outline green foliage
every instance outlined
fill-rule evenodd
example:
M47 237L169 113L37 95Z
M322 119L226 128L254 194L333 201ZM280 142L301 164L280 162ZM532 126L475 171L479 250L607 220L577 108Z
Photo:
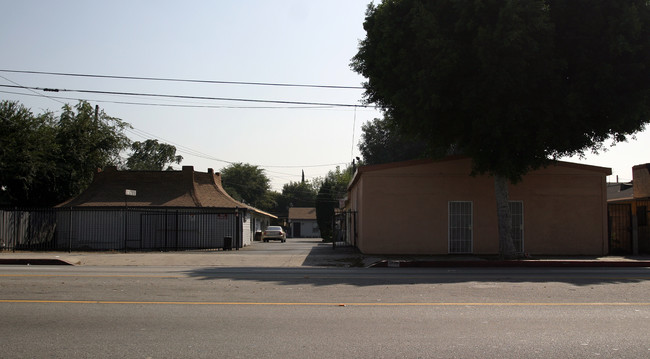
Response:
M530 170L546 165L552 159L601 149L605 140L623 141L630 135L643 129L650 119L650 2L643 0L495 0L469 1L443 0L387 0L377 6L369 5L364 26L367 34L351 64L353 69L367 78L366 101L375 103L394 121L399 132L422 139L432 148L452 148L472 158L473 172L494 175L496 200L505 210L498 212L500 248L512 248L508 227L509 219L507 182L517 182ZM502 257L512 255L501 250Z
M313 207L315 202L317 191L308 181L302 182L295 182L291 181L283 186L282 195L288 202L289 200L288 204L294 207Z
M347 188L354 174L352 164L342 171L338 165L334 171L329 171L327 175L324 179L318 179L314 181L315 185L319 186L319 188L315 203L318 226L323 240L328 241L332 241L332 222L335 210L339 205L339 200L345 198L347 194Z
M53 200L50 196L54 187L54 179L56 175L56 165L54 154L58 152L58 147L55 141L55 133L54 120L51 113L36 116L28 109L16 102L2 101L0 105L0 204L15 206L30 206L45 202L49 203Z
M650 55L650 5L644 0L507 0L463 1L387 0L376 6L370 5L364 25L367 34L351 64L353 69L367 78L365 100L378 104L395 123L399 132L425 140L431 148L456 148L472 158L475 172L504 176L514 182L529 170L545 165L551 159L599 148L606 139L622 140L643 128L649 117L650 67L646 65Z
M61 195L57 200L62 201L77 195L83 191L92 181L94 174L97 170L109 165L117 165L120 161L120 152L127 148L130 142L123 132L129 125L119 119L108 116L104 111L97 111L87 102L81 101L73 108L68 105L63 105L63 111L56 126L57 131L56 138L60 151L57 157L58 180L57 184Z
M278 200L281 195L280 193L273 191L267 190L255 206L257 208L270 213L275 214L279 213L276 211Z
M335 208L337 207L337 201L334 195L334 185L329 179L325 179L321 186L316 198L315 205L318 226L322 237L324 241L332 241L332 223L335 212Z
M269 205L266 201L269 199L266 195L270 188L270 181L262 169L254 165L239 163L234 163L222 169L221 172L222 182L225 190L234 198L258 208L263 209Z
M35 116L32 112L16 102L2 101L0 105L0 137L2 145L0 149L0 197L3 205L20 206L51 206L62 202L80 193L92 180L94 172L98 169L119 162L119 153L128 146L128 138L121 132L128 125L118 119L107 116L103 111L95 113L91 105L83 101L79 102L75 108L65 105L58 120L50 113Z
M341 169L338 165L335 170L329 171L324 180L319 181L320 186L321 190L325 182L329 181L331 189L330 189L332 196L335 200L343 199L347 194L347 188L354 174L354 169L352 165L348 165L345 169L341 170Z
M388 118L378 119L378 118L363 125L362 130L361 140L358 146L365 164L370 165L422 158L426 152L426 143L423 141L407 137L395 130Z
M282 194L276 191L272 191L268 190L265 194L262 202L258 208L262 210L275 215L279 217L286 217L287 215L286 210L282 211L279 209L281 208L279 204L282 200ZM272 220L272 224L276 225L282 224L277 220Z
M176 155L176 150L175 146L163 143L159 143L157 140L147 139L146 141L142 142L137 141L131 144L132 153L127 160L126 165L130 170L147 170L160 171L164 169L165 165L175 163L179 165L183 158L181 155ZM171 166L166 169L171 169Z
M301 182L295 182L291 181L283 186L282 192L277 199L277 213L283 216L288 216L288 207L314 207L316 199L317 191L309 181Z

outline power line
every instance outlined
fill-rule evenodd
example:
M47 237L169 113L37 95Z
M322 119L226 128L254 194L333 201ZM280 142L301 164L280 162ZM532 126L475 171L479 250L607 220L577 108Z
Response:
M0 85L0 87L15 88L19 88L29 90L38 90L48 92L71 92L112 95L136 96L184 99L222 101L246 102L263 103L269 103L291 105L329 106L332 107L355 107L359 106L364 107L368 107L368 105L362 104L350 104L330 103L312 102L294 101L272 100L255 99L233 98L214 97L204 96L174 95L147 93L121 92L117 91L82 90L72 89L59 89L21 86L15 85Z
M64 104L63 102L57 100L53 97L42 94L30 89L28 89L29 91L33 93L34 94L26 94L28 95L42 97L47 98L54 101L59 103ZM2 78L7 81L12 83L17 86L23 87L23 86L3 76L0 76Z
M174 145L178 147L180 153L188 153L188 155L226 163L229 164L233 164L237 162L223 160L212 156L172 142L161 138L145 131L137 129L131 126L126 128L126 130L136 135L145 139L153 137ZM15 86L7 85L0 85L0 87L19 88L29 90L35 94L15 93L16 92L0 91L0 92L20 95L44 97L60 103L62 102L55 100L55 98L62 99L71 99L69 98L52 96L48 96L37 93L32 90L39 90L55 92L60 92L57 90L25 87L0 75L0 77L10 82L15 84ZM256 165L265 168L307 168L328 167L342 165L347 163L334 163L330 164L308 165ZM281 172L266 170L267 172L279 174L292 177L296 175ZM355 120L356 118L356 109L358 105L352 105L355 110ZM109 101L100 101L96 100L96 102L111 102ZM74 90L65 90L68 91L76 91Z
M235 161L229 161L217 158L213 156L190 148L173 142L143 130L134 127L126 130L145 139L157 139L173 145L187 154L193 156L225 163L230 164L239 163ZM342 162L340 163L310 165L269 165L257 164L258 167L271 168L309 168L328 167L344 165L348 163ZM269 171L270 172L291 176L295 176L292 174Z
M360 90L365 89L360 86L319 85L313 84L301 84L279 83L253 82L232 81L210 80L183 79L173 78L142 77L132 76L103 75L91 74L68 73L18 70L0 69L0 72L4 72L28 74L50 75L59 76L80 77L93 78L116 79L137 80L156 81L179 82L195 83L214 84L244 85L265 86L288 87L318 88L331 89L351 89Z
M149 132L135 128L135 127L125 129L129 132L144 139L156 139L175 146L178 153L206 159L214 161L226 163L231 165L237 162L223 160L204 153L176 143L169 141ZM298 175L273 171L265 170L266 172L271 173L283 175L289 177L284 177L284 179L296 177ZM266 176L269 178L283 178L277 175L275 176ZM259 165L260 168L265 166Z
M136 128L132 126L130 128L126 128L127 131L144 139L157 139L173 145L181 152L191 156L197 157L230 164L233 164L237 162L231 161L223 160L210 155L173 142L148 132ZM313 165L258 165L259 167L270 168L309 168L328 167L341 165L345 165L347 163L342 162L340 163L323 164ZM22 95L42 97L44 95L36 94L24 94L0 91L0 93L9 93ZM269 171L270 172L293 177L295 175L281 172ZM100 100L95 102L101 102ZM53 99L48 97L46 98Z
M53 100L57 99L66 100L72 100L77 101L81 100L91 102L130 105L165 107L188 108L224 109L305 109L332 109L332 106L301 106L297 105L293 106L243 106L221 105L208 105L186 104L169 104L145 102L115 101L107 100L100 100L84 98L77 98L57 96L47 96L36 92L34 93L24 93L8 91L0 91L0 93L12 94L16 95L36 97L45 97ZM64 104L66 103L55 101Z

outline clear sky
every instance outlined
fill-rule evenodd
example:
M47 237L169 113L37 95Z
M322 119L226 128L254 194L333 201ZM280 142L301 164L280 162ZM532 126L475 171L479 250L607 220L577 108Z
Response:
M83 74L244 82L348 86L359 87L364 79L350 69L349 64L365 34L362 26L368 0L307 0L120 1L63 1L3 0L0 18L0 69ZM175 145L184 159L181 165L193 165L197 171L219 170L232 162L250 163L264 168L276 191L290 181L300 181L302 169L307 179L323 176L337 165L344 166L359 154L358 145L362 124L382 115L373 108L301 105L97 94L76 92L36 93L66 98L45 98L27 90L0 87L0 99L17 100L36 112L59 111L63 103L75 104L79 98L99 105L108 115L120 118L135 127L126 134L134 141L152 138ZM89 78L0 72L0 85L19 85L31 87L120 92L334 104L360 105L363 91L358 89L264 86ZM632 165L650 162L650 131L645 131L629 142L619 144L603 154L564 160L612 168L614 173L608 180L630 180Z

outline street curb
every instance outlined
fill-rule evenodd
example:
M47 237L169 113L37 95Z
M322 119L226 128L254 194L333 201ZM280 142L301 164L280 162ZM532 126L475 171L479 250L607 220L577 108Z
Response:
M44 258L39 259L19 258L2 258L0 261L0 265L74 265L70 263L59 259L42 259Z
M559 268L576 267L592 268L597 267L650 267L650 261L579 261L535 260L492 261L405 261L383 260L369 266L369 268L381 268L385 267L396 268L442 268L465 267L477 267L481 268L492 267L517 267L528 268L555 267Z

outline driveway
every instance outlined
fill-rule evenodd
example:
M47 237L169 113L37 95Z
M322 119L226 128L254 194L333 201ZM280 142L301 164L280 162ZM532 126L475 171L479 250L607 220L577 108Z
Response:
M350 247L333 249L332 243L323 243L321 238L288 238L285 243L274 241L266 243L262 242L256 242L252 245L244 248L239 251L241 255L248 256L266 256L265 261L275 262L281 264L280 266L336 266L340 267L361 266L364 264L362 260L363 256L355 249Z

